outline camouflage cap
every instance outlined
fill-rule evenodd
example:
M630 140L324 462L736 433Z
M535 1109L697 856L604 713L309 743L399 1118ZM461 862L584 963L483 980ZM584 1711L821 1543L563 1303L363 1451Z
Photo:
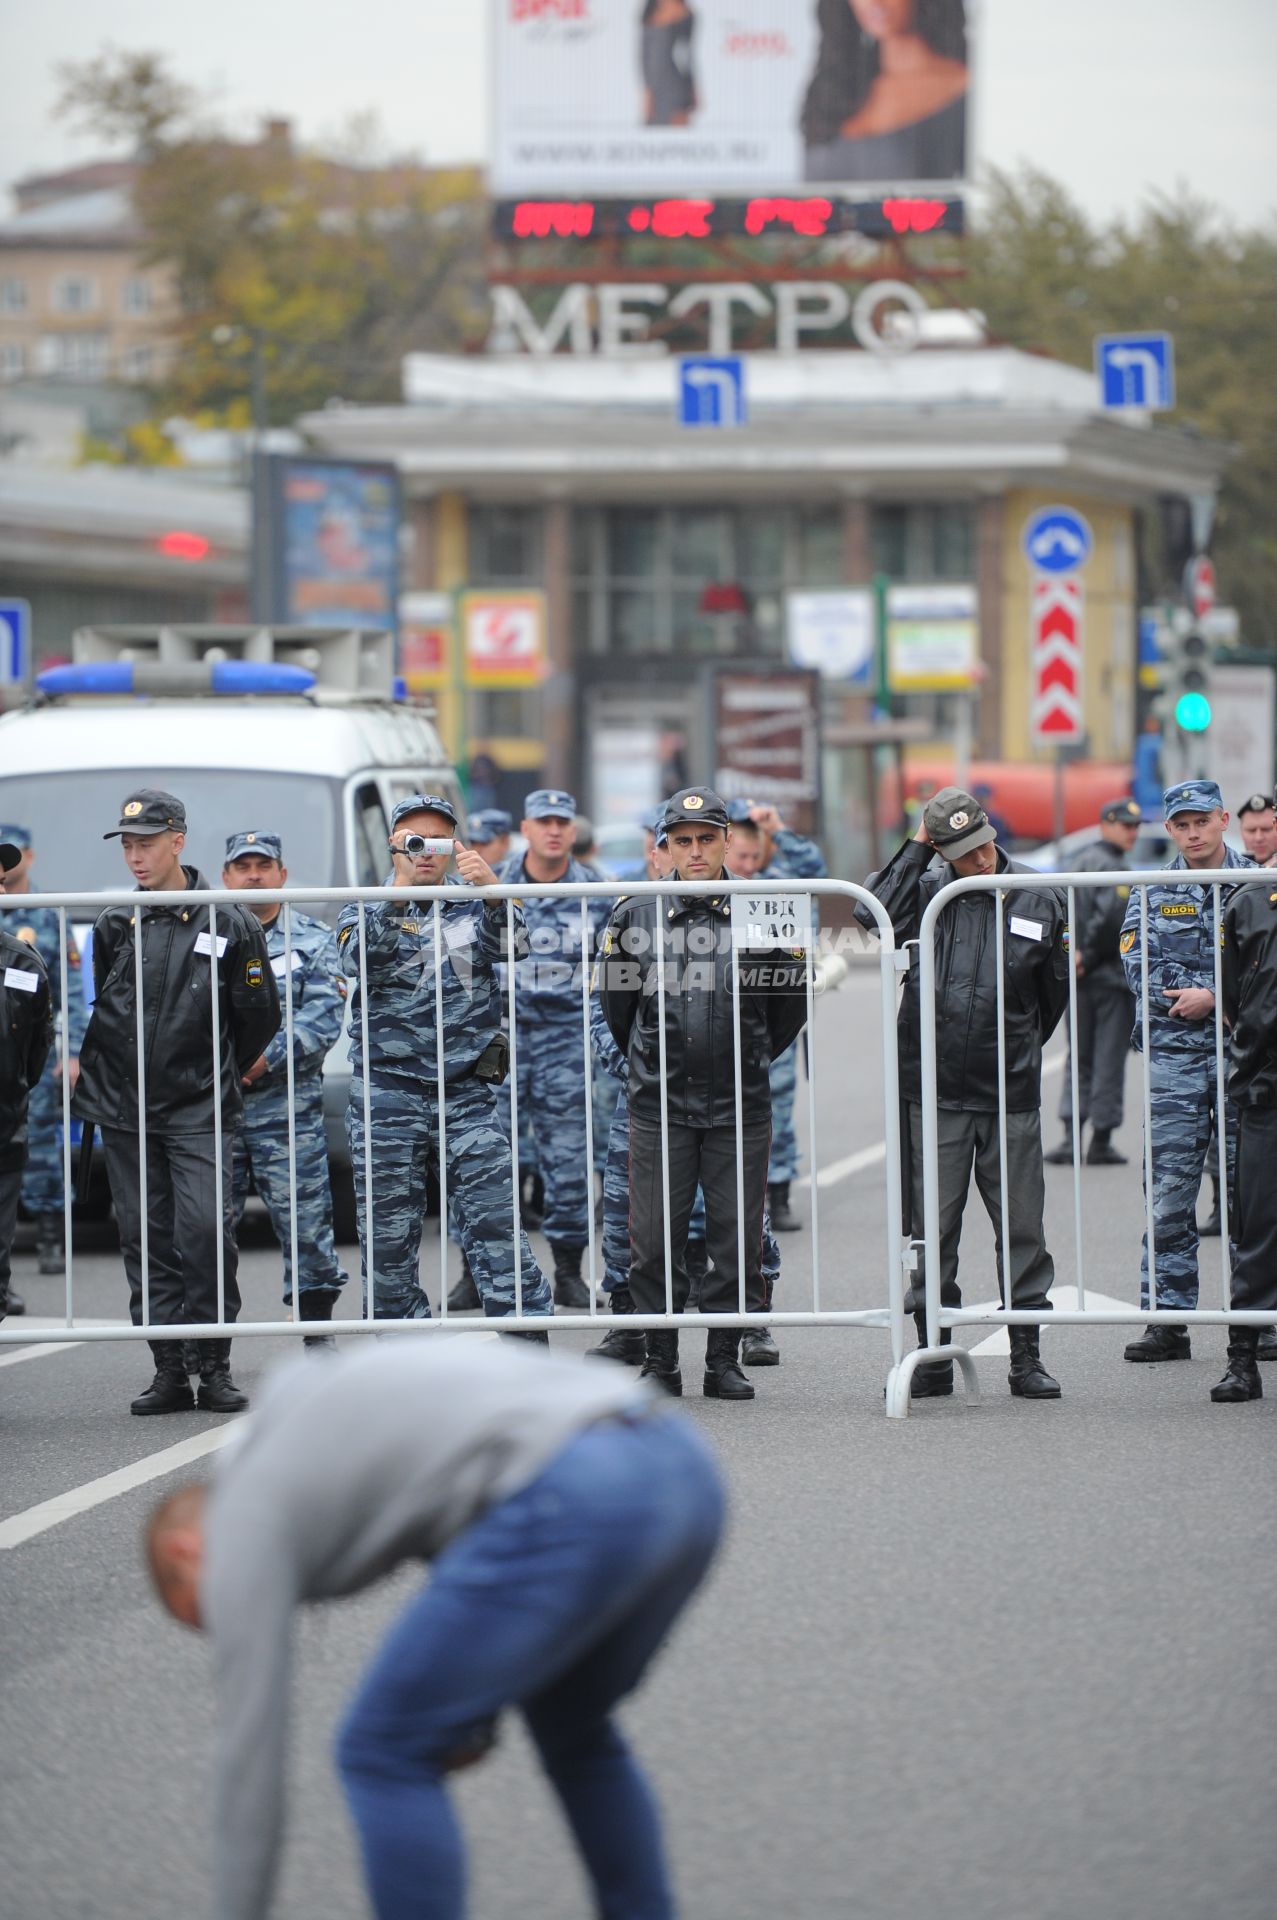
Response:
M1164 811L1167 819L1180 812L1198 812L1207 813L1223 807L1222 795L1218 785L1214 780L1200 779L1191 779L1166 789L1164 795Z

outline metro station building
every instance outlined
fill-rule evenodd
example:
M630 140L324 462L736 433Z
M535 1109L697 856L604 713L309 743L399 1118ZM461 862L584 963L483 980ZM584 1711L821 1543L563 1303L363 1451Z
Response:
M411 533L408 586L416 590L541 589L547 612L547 671L534 688L465 687L461 669L438 692L446 732L457 734L455 702L467 700L470 739L490 746L500 762L577 790L583 805L606 818L627 790L605 774L638 730L685 739L689 768L704 767L712 668L783 665L788 593L872 582L967 583L976 590L982 680L973 728L976 755L1014 761L1032 760L1029 683L1030 571L1022 534L1034 510L1056 504L1080 510L1095 536L1085 573L1084 755L1129 764L1136 721L1137 645L1140 523L1172 499L1214 495L1228 450L1178 429L1099 412L1094 375L1040 356L985 345L890 354L837 350L745 354L748 421L726 431L680 425L676 358L514 353L457 358L413 356L405 364L403 405L332 407L299 423L317 447L331 456L392 461L401 472ZM823 693L826 828L864 804L850 766L838 762L870 723L870 698L828 682ZM914 734L952 734L942 696L901 701Z

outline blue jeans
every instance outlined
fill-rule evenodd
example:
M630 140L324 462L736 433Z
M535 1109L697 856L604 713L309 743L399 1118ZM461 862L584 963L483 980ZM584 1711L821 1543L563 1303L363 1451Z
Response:
M534 1482L482 1515L440 1555L429 1583L395 1624L361 1685L338 1738L338 1764L360 1838L374 1913L382 1920L460 1920L465 1908L465 1862L461 1838L442 1780L447 1771L491 1746L501 1709L519 1706L573 1832L605 1920L672 1920L675 1910L653 1792L610 1715L617 1701L633 1690L714 1558L725 1507L717 1464L692 1427L676 1413L659 1412L636 1422L601 1422L578 1435Z

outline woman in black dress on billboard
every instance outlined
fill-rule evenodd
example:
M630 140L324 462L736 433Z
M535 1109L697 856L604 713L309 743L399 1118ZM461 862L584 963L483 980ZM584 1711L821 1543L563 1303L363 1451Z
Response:
M644 89L643 118L646 126L687 126L699 106L693 70L693 42L695 22L691 7L682 0L645 0L641 21L641 61Z
M928 182L960 179L965 175L968 83L965 0L819 0L820 53L801 119L808 181Z

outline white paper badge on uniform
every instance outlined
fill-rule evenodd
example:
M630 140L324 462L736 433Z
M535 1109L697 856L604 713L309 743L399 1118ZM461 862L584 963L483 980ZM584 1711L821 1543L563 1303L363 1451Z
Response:
M197 935L195 943L195 953L211 957L212 949L211 938L209 932L205 931ZM218 935L217 940L217 956L221 958L225 954L228 943L228 936Z
M40 976L35 972L13 967L7 967L4 976L4 986L28 993L36 992L40 983Z
M468 918L456 920L443 919L443 937L448 950L455 952L471 945L476 941L478 929L474 918Z
M797 950L811 952L814 934L810 901L806 894L788 895L780 893L756 897L737 892L731 896L732 946L738 950L759 951L781 948L793 953Z
M304 965L304 956L295 950L291 956L291 961L283 954L273 957L270 962L271 971L278 978L282 978L289 969L296 970Z
M1044 931L1042 923L1030 920L1013 915L1010 920L1010 932L1021 937L1040 942L1043 938Z

